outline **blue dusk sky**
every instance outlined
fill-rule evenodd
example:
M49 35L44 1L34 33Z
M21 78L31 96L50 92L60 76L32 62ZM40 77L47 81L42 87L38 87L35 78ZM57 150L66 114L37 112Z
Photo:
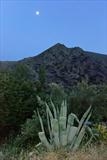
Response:
M55 44L60 43L64 44L68 47L73 47L78 46L86 50L104 54L107 54L107 0L0 0L0 60L19 60L28 57L34 56L40 53Z

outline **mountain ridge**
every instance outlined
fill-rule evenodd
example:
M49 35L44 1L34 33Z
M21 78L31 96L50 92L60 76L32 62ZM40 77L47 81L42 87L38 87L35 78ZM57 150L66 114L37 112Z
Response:
M100 54L83 50L82 48L78 47L69 48L67 47L63 44L58 43L53 46L47 49L38 55L37 55L33 57L24 58L24 59L14 62L0 62L0 68L2 71L4 67L4 70L12 69L16 66L20 64L24 64L28 66L33 74L34 81L38 79L38 74L40 66L44 66L46 71L46 82L48 83L55 82L64 86L65 87L71 86L78 83L78 82L83 80L84 79L88 79L89 83L96 84L103 83L107 83L107 55Z

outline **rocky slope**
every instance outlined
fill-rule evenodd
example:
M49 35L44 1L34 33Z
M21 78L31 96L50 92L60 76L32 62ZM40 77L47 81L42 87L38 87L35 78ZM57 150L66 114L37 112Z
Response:
M28 58L15 62L0 62L0 70L6 69L12 69L16 66L20 64L25 64L29 67L31 72L32 72L33 76L34 79L38 79L38 72L41 65L45 67L46 73L46 79L47 83L55 82L60 84L66 87L69 87L75 84L83 79L86 79L91 83L97 84L102 83L106 83L107 81L107 55L105 55L89 52L85 51L82 49L78 47L71 48L67 48L67 47L63 45L58 43L40 54L36 56Z

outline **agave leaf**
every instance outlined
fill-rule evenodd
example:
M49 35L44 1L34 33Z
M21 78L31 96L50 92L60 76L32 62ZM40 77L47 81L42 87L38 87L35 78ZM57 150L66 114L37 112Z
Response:
M70 115L69 113L67 124L67 131L71 126L75 125L74 124L75 119L77 123L78 122L79 125L79 120L77 116L75 114L71 113Z
M0 151L0 160L4 160L5 158L3 157L5 157L2 151Z
M81 128L81 124L82 126L84 124L84 120L86 124L89 119L91 115L90 113L91 113L92 106L90 106L86 112L85 112L80 121L80 123L79 127ZM88 117L88 118L87 119L87 117Z
M77 127L73 126L71 126L69 132L67 134L67 143L68 145L71 144L71 143L73 139L76 134L77 130Z
M47 103L45 102L46 107L49 114L50 119L52 120L54 118L50 109Z
M60 137L60 146L66 146L67 144L67 135L66 130L62 131L61 130Z
M86 123L89 119L91 115L91 108L93 107L90 106L87 111L86 111L81 119L76 133L73 140L72 139L71 149L75 143L76 139L77 139L79 134Z
M52 131L54 142L55 147L58 148L60 146L59 135L59 127L58 120L57 119L53 119L52 122Z
M71 133L70 129L71 131L71 126L75 125L74 124L75 119L79 124L79 119L78 118L75 114L71 113L70 115L69 113L67 124L67 142L69 138L68 139L69 136L70 131Z
M77 137L73 147L73 150L79 149L78 148L85 134L85 127L82 127L81 131L79 133L78 137Z
M54 104L50 98L51 105L53 109L54 114L54 118L57 119L57 112Z
M60 116L59 123L60 131L62 131L66 130L66 117L62 116L61 118Z
M60 117L66 117L67 115L67 104L65 100L63 100L61 106L60 113Z
M79 120L77 116L73 113L69 114L73 117L74 117L74 121L75 119L76 121L79 125ZM72 126L74 124L73 122Z
M37 112L41 126L42 132L46 132L44 130L43 122L38 110L37 108Z
M51 126L49 115L47 108L46 107L47 119L48 129L50 137L51 142L52 140L52 132L51 128L50 124Z
M91 116L91 107L92 109L91 105L86 112L85 112L80 121L78 128L77 135L78 135L83 125L87 123L87 122Z
M67 116L67 105L66 101L63 101L61 105L60 113L59 118L59 120L60 132L66 130Z
M88 131L91 136L95 136L94 135L91 128L88 126L86 126L86 130Z
M58 119L59 119L60 111L58 107L59 106L56 106L57 118Z
M92 114L91 110L89 114L90 115L88 115L83 124L85 127L88 122Z
M47 110L46 108L47 112L47 113L49 117L50 123L49 122L51 130L51 131L53 135L53 123L52 125L54 117L53 116L51 111L47 103L45 103ZM52 138L52 135L51 136Z
M60 133L59 134L60 139L60 143L63 147L64 146L67 144L67 134L66 125L66 121L67 117L62 116L61 118L60 116L59 123L59 129Z
M40 139L42 143L48 150L52 150L53 148L52 144L51 146L50 143L48 141L44 132L39 132L38 134Z

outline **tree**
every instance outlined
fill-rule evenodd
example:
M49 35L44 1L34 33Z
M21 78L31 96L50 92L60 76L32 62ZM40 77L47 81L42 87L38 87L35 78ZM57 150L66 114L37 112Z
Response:
M71 110L75 113L80 117L81 117L81 116L86 109L91 105L92 105L93 111L92 117L93 121L102 121L104 116L107 120L107 106L106 108L107 104L107 85L99 85L101 86L93 85L89 85L87 82L83 81L80 83L78 83L78 85L72 88L72 89L69 95L69 113Z
M35 86L34 86L33 82L24 79L24 77L17 79L17 75L16 77L13 73L2 73L4 72L0 73L0 132L2 135L6 135L4 133L8 134L11 130L15 130L19 129L21 124L28 118L32 116L34 110L36 109L37 105L37 101L36 96L37 94L35 90Z

